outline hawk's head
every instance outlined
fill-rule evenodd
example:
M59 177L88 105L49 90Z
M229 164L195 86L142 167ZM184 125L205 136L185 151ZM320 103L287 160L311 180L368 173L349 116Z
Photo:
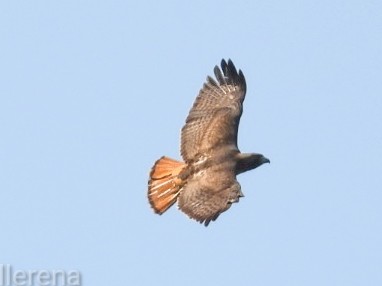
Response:
M237 155L237 159L236 174L239 174L256 168L260 166L265 163L270 163L270 160L261 154L257 153L240 153Z

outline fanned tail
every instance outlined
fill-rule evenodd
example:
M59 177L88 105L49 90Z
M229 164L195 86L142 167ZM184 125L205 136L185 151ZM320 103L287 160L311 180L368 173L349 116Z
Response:
M179 173L183 170L186 164L164 156L157 160L151 170L150 177L148 184L148 198L152 208L153 208L156 213L161 214L163 213L175 203L179 194L181 188L184 182L178 177Z

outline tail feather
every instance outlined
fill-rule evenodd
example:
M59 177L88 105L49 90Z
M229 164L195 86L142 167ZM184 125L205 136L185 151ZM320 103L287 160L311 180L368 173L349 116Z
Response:
M151 171L148 186L148 198L152 208L153 208L156 213L161 214L163 213L175 203L179 194L180 190L182 186L182 180L178 177L179 173L183 170L186 165L185 163L177 161L167 157L163 156L158 160L155 163Z

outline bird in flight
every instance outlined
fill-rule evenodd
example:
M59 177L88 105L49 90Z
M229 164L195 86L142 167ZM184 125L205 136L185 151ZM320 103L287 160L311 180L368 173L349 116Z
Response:
M215 221L221 213L229 209L233 203L238 202L243 195L240 184L235 177L239 174L254 169L265 163L270 163L269 159L258 153L240 153L237 142L239 122L243 109L243 103L246 92L246 83L245 78L241 70L237 71L232 61L222 59L220 68L215 65L214 72L216 79L208 76L191 109L181 132L181 155L184 161L178 161L165 156L156 161L151 170L148 185L148 199L151 206L157 214L162 214L177 201L179 209L193 219L208 226L211 221Z

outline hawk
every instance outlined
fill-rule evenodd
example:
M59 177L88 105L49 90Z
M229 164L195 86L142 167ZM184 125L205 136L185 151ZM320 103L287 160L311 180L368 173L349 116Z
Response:
M151 170L148 185L148 199L151 206L157 214L162 214L177 201L179 209L193 219L208 226L211 221L215 221L221 213L229 209L233 203L238 202L243 195L240 185L236 178L238 174L254 169L265 163L270 163L269 159L258 153L240 153L237 142L239 122L243 109L243 103L246 92L246 83L245 78L241 70L237 71L232 61L222 59L220 68L215 65L214 72L216 79L208 76L191 109L181 132L181 155L184 161L178 161L164 156L157 160Z

